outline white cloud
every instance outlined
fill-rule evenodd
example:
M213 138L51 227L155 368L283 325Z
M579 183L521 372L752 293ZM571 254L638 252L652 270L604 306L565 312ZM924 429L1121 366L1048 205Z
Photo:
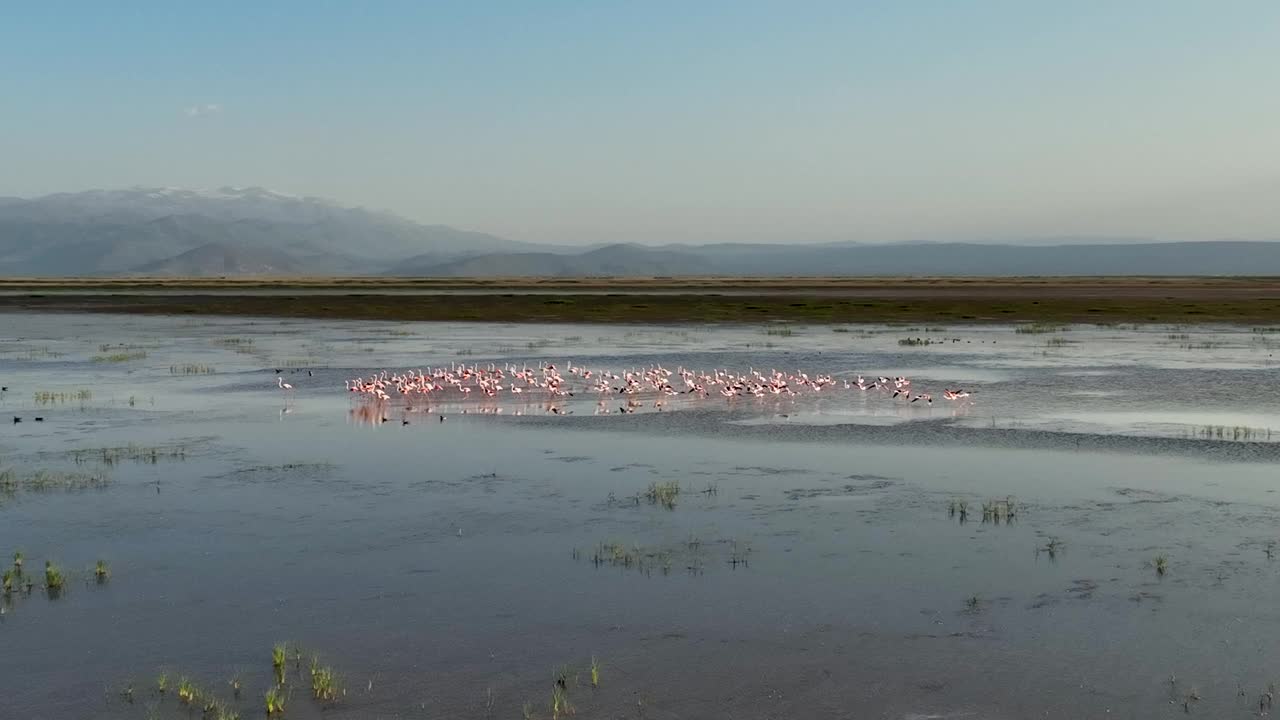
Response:
M217 104L203 104L189 107L185 109L185 114L190 117L200 117L219 113L222 109L221 105Z

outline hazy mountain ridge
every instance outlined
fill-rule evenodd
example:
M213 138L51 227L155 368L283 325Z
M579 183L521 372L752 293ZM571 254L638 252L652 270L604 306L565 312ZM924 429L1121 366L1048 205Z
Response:
M819 275L1280 275L1280 242L1161 242L1114 238L1040 238L1017 244L970 242L773 244L741 243L643 245L621 244L580 247L537 245L442 225L423 225L387 212L345 206L321 198L293 196L256 187L226 187L205 191L164 188L138 188L54 194L32 199L0 197L0 273L8 275L91 275L146 274L211 276L228 275L544 276Z
M451 259L489 252L522 250L533 246L490 235L439 225L422 225L386 212L346 207L319 198L295 197L261 188L224 188L208 192L165 188L139 188L54 194L32 199L0 198L0 272L12 275L84 275L144 272L146 268L164 268L165 261L206 245L225 248L225 252L209 254L210 266L198 274L221 274L227 254L272 253L275 260L266 266L289 266L299 273L343 271L376 274L394 261L428 252ZM176 264L197 270L189 257ZM264 265L254 260L244 267Z

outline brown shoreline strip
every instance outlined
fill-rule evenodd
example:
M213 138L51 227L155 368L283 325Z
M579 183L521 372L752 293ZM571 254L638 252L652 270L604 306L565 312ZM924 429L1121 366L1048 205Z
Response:
M233 282L196 288L174 284L132 293L121 284L111 288L47 284L36 290L21 291L0 281L0 311L89 312L422 321L584 322L615 323L750 323L773 322L834 323L991 323L995 322L1174 323L1222 323L1280 326L1280 280L1231 280L1220 282L1202 279L1145 284L1107 280L1083 282L1046 281L1041 283L994 281L930 288L915 281L884 282L872 287L833 284L824 288L772 286L768 292L749 293L739 286L730 294L727 286L648 285L640 292L587 293L528 286L468 287L465 295L437 291L377 293L388 286L364 284L324 286L325 294L286 292L290 285L243 286ZM271 290L273 294L254 294L254 290Z

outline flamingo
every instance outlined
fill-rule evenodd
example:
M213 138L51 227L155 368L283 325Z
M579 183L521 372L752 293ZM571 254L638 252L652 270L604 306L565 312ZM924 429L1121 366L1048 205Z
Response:
M277 377L278 382L278 386L281 390L285 392L294 390L291 384L284 382L281 376Z

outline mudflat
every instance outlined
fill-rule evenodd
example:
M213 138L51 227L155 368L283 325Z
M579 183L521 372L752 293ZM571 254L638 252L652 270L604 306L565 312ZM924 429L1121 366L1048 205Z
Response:
M12 278L0 281L0 309L154 314L237 315L346 319L543 322L706 322L721 323L786 321L828 323L853 322L1198 322L1265 324L1280 319L1280 278L1131 277L999 278L778 277L456 278Z

